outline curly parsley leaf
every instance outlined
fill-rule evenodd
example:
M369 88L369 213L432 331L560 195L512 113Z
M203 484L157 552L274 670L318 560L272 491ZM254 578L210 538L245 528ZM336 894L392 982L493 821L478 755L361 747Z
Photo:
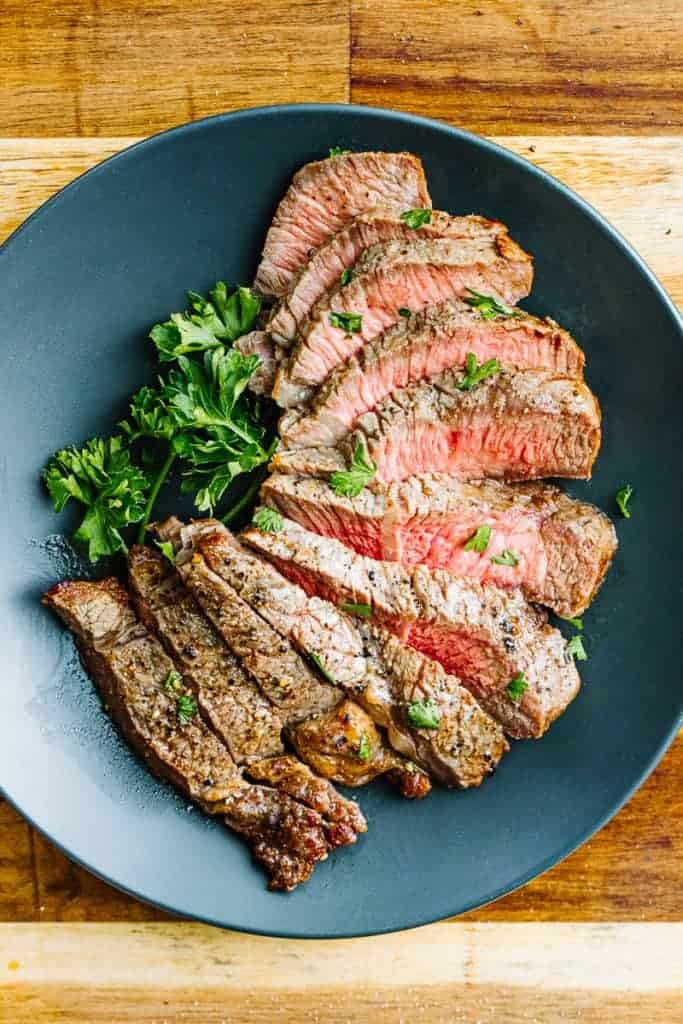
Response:
M492 531L492 527L488 524L482 524L475 532L464 545L463 548L466 551L473 551L480 553L485 551L489 543Z
M269 533L273 533L281 531L283 527L283 517L278 511L268 507L261 507L255 511L251 521L259 530Z
M627 519L631 517L631 512L628 505L633 493L633 488L631 484L627 484L619 489L615 496L616 503L622 516Z
M359 495L375 476L378 467L376 462L368 460L364 445L360 441L356 446L349 470L336 471L332 473L329 482L332 489L337 495L353 498Z
M414 728L438 729L440 722L440 715L439 710L433 698L428 698L423 701L414 701L409 703L407 709L407 714L408 720Z
M348 334L359 333L362 331L362 318L361 314L349 312L336 312L332 311L329 315L329 321L331 326L344 331Z
M339 605L340 609L348 614L356 616L363 619L369 619L372 615L372 610L371 605L363 603L358 603L344 602Z
M468 295L464 296L464 301L478 312L482 320L490 320L500 316L510 317L514 317L518 318L524 316L523 311L512 308L499 301L492 296L480 293L471 288L467 288Z
M176 431L176 425L173 418L169 415L159 390L145 385L132 398L129 406L130 412L129 418L120 422L118 426L131 443L142 438L151 438L170 441Z
M507 688L507 694L510 700L515 703L519 702L519 701L528 688L528 684L522 672L518 672L511 680Z
M351 153L351 149L344 149L336 146L329 148L329 157L332 158L337 156L346 155Z
M91 562L95 562L102 556L128 550L119 530L141 520L144 514L146 496L150 483L144 471L131 462L130 453L120 436L103 440L98 438L91 439L80 449L73 447L57 452L44 471L43 477L57 513L61 511L71 498L85 506L86 511L83 520L74 534L74 540L85 545Z
M585 661L589 659L583 643L582 637L578 635L574 635L567 643L567 653L578 661Z
M167 541L161 541L155 540L154 542L161 552L164 557L169 561L171 565L175 566L175 550L171 542Z
M183 689L183 678L180 673L174 669L170 669L164 683L164 688L167 693L172 696L177 696Z
M183 492L195 492L195 504L200 511L213 512L228 486L236 476L257 466L269 459L272 449L264 446L265 429L254 416L252 400L244 393L249 380L259 363L258 355L244 355L237 351L222 348L205 352L203 361L199 362L180 356L176 367L170 370L166 381L161 383L160 391L162 400L177 429L172 442L174 451L185 463L182 487Z
M500 370L500 365L495 358L488 360L482 365L478 365L475 354L470 352L466 357L465 370L464 375L456 385L459 390L470 390L477 384L486 379Z
M176 708L179 724L182 726L187 725L198 712L198 706L194 697L188 694L184 694L176 699Z
M519 564L519 560L515 553L508 549L504 549L500 556L491 556L491 562L500 565L510 567L514 567Z
M310 653L309 657L311 661L315 666L323 678L329 683L333 685L338 685L336 680L327 670L321 656L316 653Z
M567 622L580 632L583 631L583 618L574 618L562 616L557 615L561 620Z
M156 347L161 362L173 361L182 356L222 347L251 330L255 325L261 309L261 299L248 288L239 286L229 292L224 282L218 282L209 294L211 298L207 299L192 291L188 292L188 309L182 313L173 313L169 320L152 328L150 336Z
M404 211L400 216L400 220L409 228L415 230L431 222L432 213L431 209L425 208L417 208Z
M361 760L366 761L370 759L371 755L371 747L369 738L365 732L361 734L358 750L356 756Z

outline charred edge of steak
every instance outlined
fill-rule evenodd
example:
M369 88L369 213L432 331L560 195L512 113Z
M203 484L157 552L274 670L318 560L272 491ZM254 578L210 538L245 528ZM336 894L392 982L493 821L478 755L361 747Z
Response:
M101 582L69 581L56 585L43 599L75 633L84 664L100 690L105 706L131 746L136 750L154 774L172 783L209 814L223 816L227 824L250 842L255 858L268 869L272 889L290 890L309 877L317 861L326 858L330 847L323 819L316 811L275 790L247 784L224 746L197 715L181 722L175 696L169 692L168 679L175 667L159 643L133 615L125 589L113 578Z

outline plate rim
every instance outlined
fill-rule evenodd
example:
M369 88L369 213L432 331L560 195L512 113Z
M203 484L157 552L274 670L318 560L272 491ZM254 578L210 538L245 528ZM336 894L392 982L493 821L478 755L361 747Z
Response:
M382 107L344 103L289 103L240 108L176 125L131 143L83 172L59 189L26 217L0 246L0 258L11 258L12 245L65 194L78 190L82 182L108 170L110 166L133 158L139 148L151 149L169 136L187 137L209 125L226 123L258 117L297 113L317 115L333 114L385 118L438 131L495 155L560 192L610 238L637 267L655 293L683 337L683 317L665 287L645 260L627 240L597 209L558 178L501 144L438 119ZM616 804L575 838L514 880L494 888L486 899L467 902L436 916L432 914L397 925L367 929L330 932L311 930L293 933L285 929L251 927L227 922L153 898L111 877L72 852L38 823L2 785L0 789L4 799L34 828L74 863L116 889L148 905L157 907L184 920L192 920L246 934L307 940L327 940L357 938L411 930L488 906L504 896L515 892L563 861L605 827L623 808L646 781L668 751L683 724L683 698L677 715L634 780Z

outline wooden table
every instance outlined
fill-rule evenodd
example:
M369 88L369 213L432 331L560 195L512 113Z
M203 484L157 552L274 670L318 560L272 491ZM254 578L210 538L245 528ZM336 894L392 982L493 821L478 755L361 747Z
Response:
M312 100L368 103L428 114L494 138L555 174L594 204L635 244L679 303L683 303L683 10L681 0L267 0L258 3L212 0L4 0L0 7L0 228L3 238L42 201L81 171L141 136L208 114L250 105ZM9 1024L151 1022L386 1022L659 1021L670 1024L683 1018L683 735L642 790L610 825L567 861L519 892L459 920L389 937L339 942L291 942L250 937L183 923L118 893L72 864L7 805L0 803L0 1021Z

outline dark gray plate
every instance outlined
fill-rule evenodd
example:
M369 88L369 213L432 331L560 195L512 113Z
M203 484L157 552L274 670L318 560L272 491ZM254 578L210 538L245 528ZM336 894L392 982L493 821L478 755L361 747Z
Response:
M2 499L2 783L10 800L69 855L115 885L168 909L225 926L279 935L332 937L374 933L418 925L483 904L521 885L564 857L612 816L656 764L680 723L683 691L680 668L681 512L681 323L671 302L641 260L593 210L546 174L488 142L424 119L372 109L336 106L303 106L246 111L184 126L134 146L78 179L29 219L0 252ZM537 282L527 308L554 317L575 333L588 356L588 378L604 405L604 441L593 482L569 489L612 512L614 491L627 480L634 484L633 519L619 521L620 549L603 590L585 619L589 661L582 669L584 691L542 742L518 743L493 780L466 794L438 791L419 804L404 803L380 782L359 793L370 831L356 846L333 855L300 890L288 896L269 894L244 845L147 775L107 720L66 634L37 599L55 579L82 571L58 539L44 540L69 523L54 515L38 481L42 466L55 448L110 429L130 394L154 372L145 329L183 303L185 288L204 290L217 279L250 281L267 225L292 172L333 145L356 149L410 149L423 157L435 206L457 212L475 211L507 221L515 238L536 256Z

